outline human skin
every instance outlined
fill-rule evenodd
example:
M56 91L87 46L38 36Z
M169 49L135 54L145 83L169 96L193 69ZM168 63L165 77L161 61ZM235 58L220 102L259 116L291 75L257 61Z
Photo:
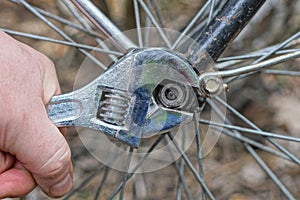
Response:
M52 124L47 115L45 106L54 95L60 93L60 89L53 63L47 57L24 44L17 41L0 31L0 198L24 196L34 189L37 185L50 197L60 197L67 193L72 187L72 172L71 155L69 147L62 132Z

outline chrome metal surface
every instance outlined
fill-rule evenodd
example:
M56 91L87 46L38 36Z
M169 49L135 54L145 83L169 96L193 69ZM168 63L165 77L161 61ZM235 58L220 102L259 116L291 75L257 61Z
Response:
M94 25L114 41L115 44L117 48L118 48L124 52L126 52L127 49L134 48L137 46L128 38L107 18L91 1L85 0L70 0Z
M186 87L195 88L199 87L199 80L197 75L190 66L187 61L178 55L160 48L146 49L148 50L139 49L133 50L127 54L95 80L84 87L71 93L55 96L51 100L47 107L49 117L58 127L71 126L85 127L98 130L110 136L126 143L134 147L138 147L141 138L151 136L171 129L185 122L192 120L194 114L190 109L190 101L189 107L177 107L173 109L156 102L154 93L161 84L173 80L171 84L182 85ZM180 103L186 103L187 101L180 101ZM196 99L194 96L189 99Z

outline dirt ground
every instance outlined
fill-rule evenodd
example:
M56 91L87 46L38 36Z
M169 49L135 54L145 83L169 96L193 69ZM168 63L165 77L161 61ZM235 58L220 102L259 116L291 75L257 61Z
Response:
M259 74L231 85L227 97L227 101L263 130L279 133L285 133L292 136L299 137L300 129L299 121L300 113L300 77L275 76L264 74ZM240 142L226 136L222 135L216 147L205 157L204 162L205 179L208 186L217 199L245 200L256 199L285 199L276 186L247 152ZM267 4L223 55L238 55L246 52L250 52L274 44L300 30L300 0L269 0ZM17 37L15 37L47 55L55 63L63 92L71 91L79 67L84 57L74 48L57 44ZM138 191L132 180L128 182L128 187L125 192L125 199L132 199L133 190L139 199L175 199L176 183L177 179L173 177L175 172L174 167L168 167L157 172L134 176L134 180L139 184ZM58 39L63 39L38 19L23 8L5 0L0 0L0 27L46 36ZM172 1L172 7L166 0L158 1L165 27L175 30L180 31L203 3L195 0L180 0ZM70 127L68 140L72 150L74 165L74 174L75 186L95 171L101 164L91 156L83 146L74 129ZM260 156L290 190L295 195L296 199L300 199L300 168L295 164L261 151L257 150ZM100 1L95 1L101 8L108 15L124 30L134 28L133 16L130 12L133 6L125 0L106 0L106 6ZM33 4L56 14L62 14L65 8L60 1L30 0ZM98 186L104 174L103 171L85 187L83 191L71 199L93 199L93 192ZM75 39L90 45L95 45L95 41L80 32L62 25L55 22L58 27L62 28ZM108 182L100 199L106 199L114 184L123 179L123 174L112 170ZM278 140L278 142L299 157L300 147L299 143L288 142ZM195 187L195 180L189 170L185 170L187 182L194 194L201 194ZM292 70L300 71L300 59L277 66L281 70L287 67ZM47 199L37 190L24 199ZM191 158L195 157L196 148L191 148L186 152ZM236 124L243 126L246 125L229 114L229 118ZM64 18L70 18L70 14L63 14Z

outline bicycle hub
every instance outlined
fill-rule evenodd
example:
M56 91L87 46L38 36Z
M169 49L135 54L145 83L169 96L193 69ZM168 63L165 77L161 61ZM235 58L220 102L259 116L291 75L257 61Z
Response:
M168 82L164 84L160 87L158 87L157 95L156 96L157 102L161 103L164 106L168 108L181 108L185 103L188 97L188 88L181 84L173 81L168 81Z

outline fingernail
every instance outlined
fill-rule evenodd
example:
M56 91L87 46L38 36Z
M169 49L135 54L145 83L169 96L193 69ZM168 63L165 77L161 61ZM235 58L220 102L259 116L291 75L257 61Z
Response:
M55 185L50 188L50 194L54 197L60 197L66 194L71 190L72 186L72 177L70 173L66 175L64 179Z

